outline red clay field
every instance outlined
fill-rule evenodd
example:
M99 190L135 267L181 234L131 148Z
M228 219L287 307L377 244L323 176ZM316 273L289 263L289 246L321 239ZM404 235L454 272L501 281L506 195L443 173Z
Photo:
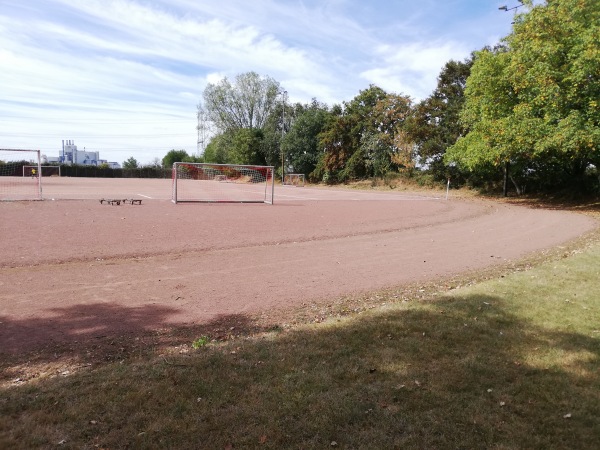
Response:
M598 227L596 220L580 214L450 198L403 193L275 186L275 204L174 204L170 202L170 180L117 180L60 178L43 187L46 200L29 202L0 202L0 352L7 355L30 351L52 343L81 341L181 326L197 325L228 316L268 316L309 303L327 302L339 297L424 282L518 260L530 254L560 245ZM142 204L100 204L102 198L141 198Z

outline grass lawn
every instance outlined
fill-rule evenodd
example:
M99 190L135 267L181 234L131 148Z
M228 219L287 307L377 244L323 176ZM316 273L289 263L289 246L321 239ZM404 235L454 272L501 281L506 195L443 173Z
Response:
M253 448L316 448L389 449L393 448L600 449L600 244L596 243L562 258L552 258L528 270L507 272L499 277L422 299L403 296L396 292L377 294L377 307L346 315L333 315L320 323L280 327L224 342L199 335L194 348L190 339L186 352L167 353L157 350L55 376L38 377L23 383L5 382L0 389L0 448L195 448L218 449Z

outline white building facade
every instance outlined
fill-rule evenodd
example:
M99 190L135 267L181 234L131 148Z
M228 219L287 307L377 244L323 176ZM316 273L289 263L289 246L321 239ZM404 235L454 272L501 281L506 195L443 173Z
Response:
M111 168L121 168L120 164L116 162L109 162L106 160L100 158L100 153L83 150L83 151L78 150L73 140L62 140L62 149L58 158L54 157L45 157L45 161L48 163L56 163L68 165L85 165L98 166L106 164Z

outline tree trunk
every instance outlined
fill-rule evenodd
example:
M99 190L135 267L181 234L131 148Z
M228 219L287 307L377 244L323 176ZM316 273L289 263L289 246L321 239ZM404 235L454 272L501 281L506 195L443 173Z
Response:
M513 184L516 190L518 196L520 196L522 194L522 190L519 186L515 181L513 177L509 175L509 177Z
M504 197L508 197L508 182L509 172L510 162L506 162L505 165L504 170L504 174L503 193Z

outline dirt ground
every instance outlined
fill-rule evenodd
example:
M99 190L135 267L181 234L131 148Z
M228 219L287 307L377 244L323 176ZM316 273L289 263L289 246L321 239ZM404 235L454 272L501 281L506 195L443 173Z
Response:
M185 329L198 333L209 325L223 333L249 325L253 317L281 319L283 312L306 305L332 302L336 298L423 282L515 261L533 253L556 247L598 227L597 221L581 214L476 201L446 200L407 194L392 195L291 188L278 191L276 204L173 204L169 201L144 198L141 205L122 204L118 206L99 203L98 199L0 203L0 355L12 357L53 348L93 348L96 342L113 343L124 336L130 341L170 330Z

